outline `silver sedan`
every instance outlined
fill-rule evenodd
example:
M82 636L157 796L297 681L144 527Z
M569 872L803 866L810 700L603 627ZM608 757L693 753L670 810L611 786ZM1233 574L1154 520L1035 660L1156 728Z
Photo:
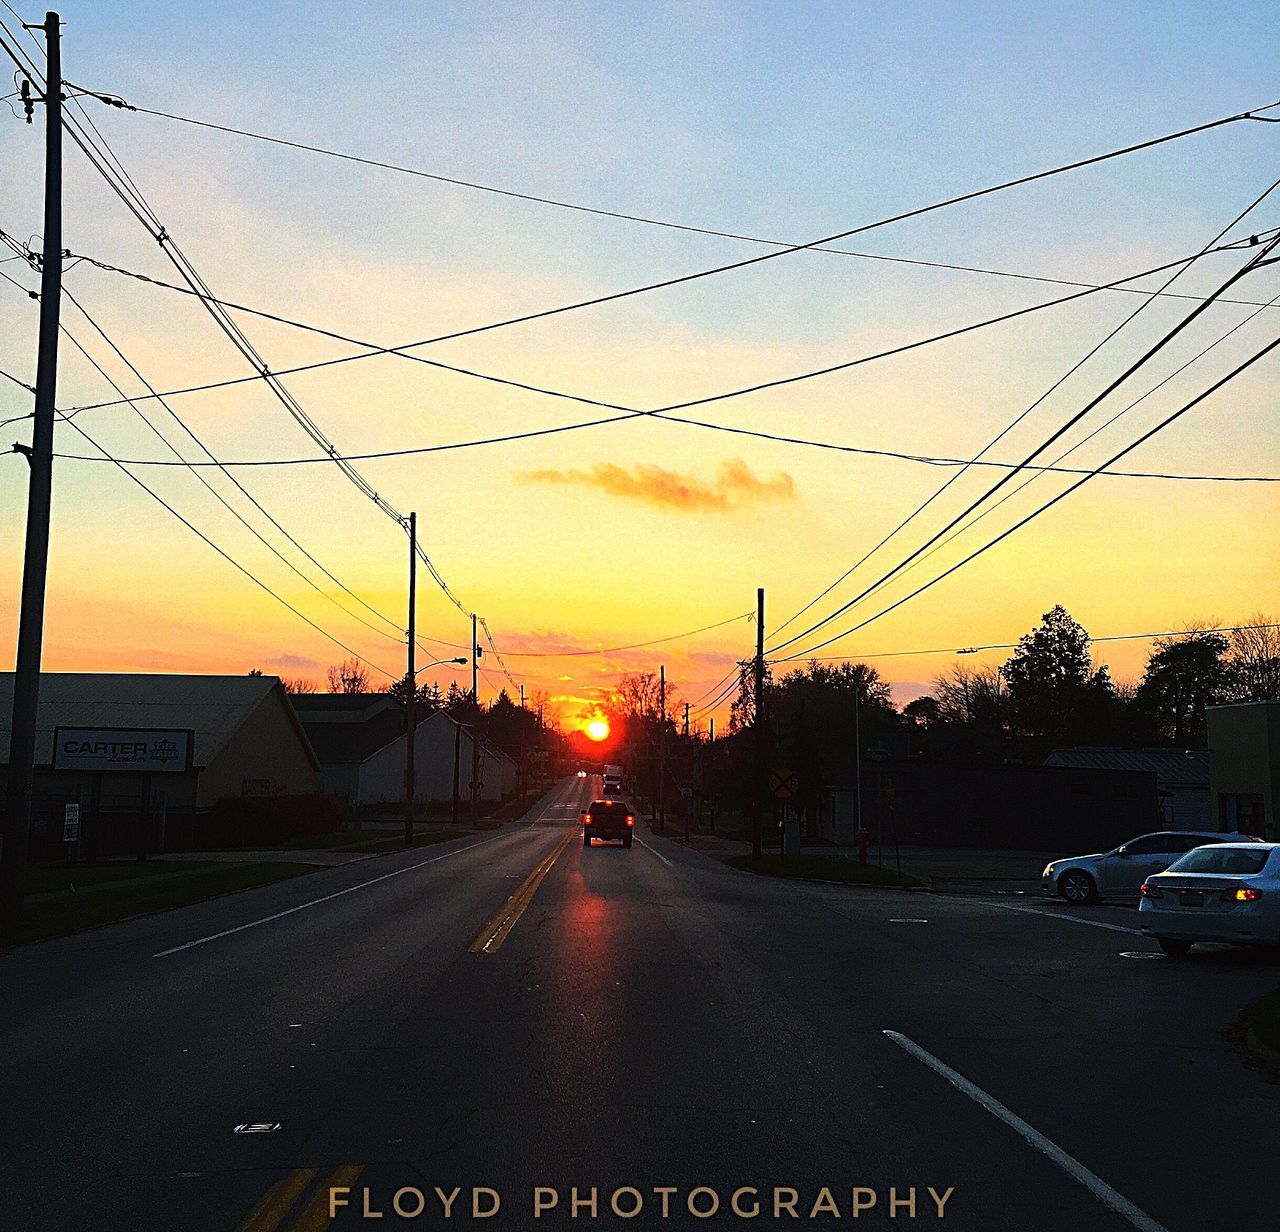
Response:
M1152 875L1142 884L1138 918L1143 934L1154 937L1170 957L1184 957L1194 942L1204 941L1251 945L1280 945L1280 843L1224 843L1197 848L1178 859L1165 872Z
M1074 903L1089 903L1105 897L1136 898L1140 886L1150 875L1162 871L1184 854L1201 845L1226 842L1253 841L1247 836L1235 833L1162 831L1139 836L1107 852L1056 860L1046 866L1042 875L1042 893Z

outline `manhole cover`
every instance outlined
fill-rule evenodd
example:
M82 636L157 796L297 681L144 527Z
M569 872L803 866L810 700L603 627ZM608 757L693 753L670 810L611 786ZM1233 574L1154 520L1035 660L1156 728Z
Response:
M236 1134L274 1133L281 1129L281 1123L273 1122L250 1122L236 1125L233 1131Z

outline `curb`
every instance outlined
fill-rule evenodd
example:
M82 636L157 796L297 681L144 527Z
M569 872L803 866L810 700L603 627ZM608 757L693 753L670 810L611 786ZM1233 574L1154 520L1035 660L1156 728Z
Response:
M1250 1028L1246 1033L1245 1040L1245 1047L1255 1060L1264 1066L1274 1078L1280 1078L1280 1051L1261 1040L1254 1029Z

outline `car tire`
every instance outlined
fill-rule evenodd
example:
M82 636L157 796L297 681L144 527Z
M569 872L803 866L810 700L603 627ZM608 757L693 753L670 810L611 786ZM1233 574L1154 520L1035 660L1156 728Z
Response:
M624 848L631 848L632 844L632 836L628 835L623 838L623 844Z
M1165 955L1173 959L1183 959L1187 957L1191 948L1192 942L1183 939L1163 937L1156 937L1157 941Z
M583 839L583 844L584 848L589 848L591 845L591 836L588 834L584 834Z
M1098 901L1098 893L1095 881L1088 873L1070 869L1060 877L1058 883L1058 895L1070 904L1090 904Z

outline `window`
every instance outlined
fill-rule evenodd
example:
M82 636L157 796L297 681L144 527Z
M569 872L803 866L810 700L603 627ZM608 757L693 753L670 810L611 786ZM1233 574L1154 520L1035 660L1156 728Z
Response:
M1180 849L1171 846L1172 842L1177 836L1162 834L1146 835L1131 841L1125 845L1127 855L1142 855L1162 853Z
M1260 872L1268 859L1271 849L1267 848L1255 851L1233 846L1211 846L1197 849L1181 857L1171 865L1168 871L1180 873L1212 873L1234 875L1250 875Z

